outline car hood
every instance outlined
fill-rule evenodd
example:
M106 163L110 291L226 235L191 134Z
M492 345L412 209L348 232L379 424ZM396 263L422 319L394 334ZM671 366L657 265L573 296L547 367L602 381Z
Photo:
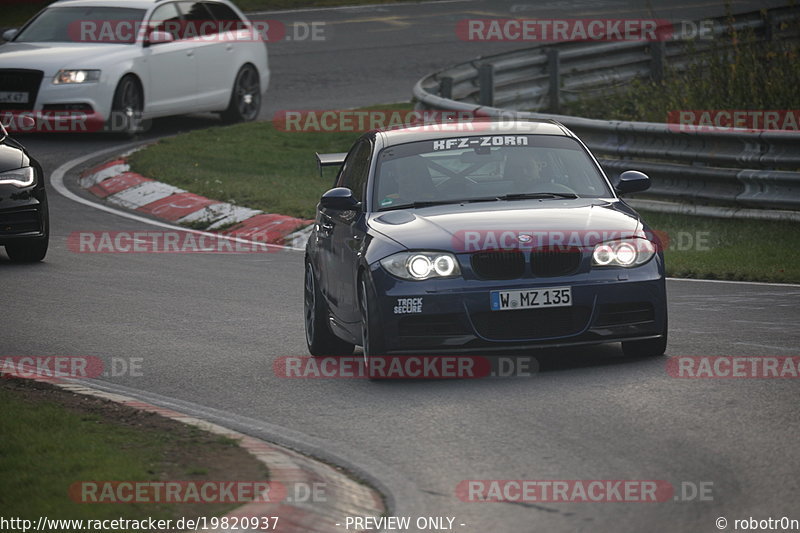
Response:
M516 246L518 241L508 242L508 237L526 233L537 237L544 235L545 242L554 243L560 236L564 237L564 245L572 238L579 238L582 244L587 242L584 238L588 233L590 241L596 242L602 238L615 238L640 232L643 226L635 212L618 200L600 199L575 199L553 200L549 199L450 205L372 213L368 222L371 229L410 249L424 249L466 251L492 248L495 241L497 247L504 247L503 242ZM504 240L503 234L510 231ZM481 247L475 248L476 242Z
M54 76L61 68L72 68L95 69L119 60L119 56L127 55L132 48L139 45L133 44L64 43L24 43L8 42L0 46L0 68L36 69L44 72L45 77Z

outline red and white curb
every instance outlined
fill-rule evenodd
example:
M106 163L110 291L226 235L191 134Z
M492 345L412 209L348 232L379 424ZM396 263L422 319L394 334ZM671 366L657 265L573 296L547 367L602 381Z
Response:
M379 493L347 476L334 467L291 450L182 413L119 394L99 390L83 385L48 376L37 376L32 368L22 373L19 379L29 379L50 384L73 393L107 400L139 410L156 414L237 441L238 445L268 467L269 482L279 484L286 489L286 497L281 501L247 503L228 513L225 517L254 518L269 518L270 531L286 533L327 533L342 532L347 516L379 517L387 511ZM233 531L252 531L252 529L233 528L203 528L202 533L227 533ZM314 487L321 487L324 497L305 497L314 494ZM279 517L273 530L274 517Z
M132 172L124 156L94 167L82 173L78 181L81 187L112 204L181 225L191 224L194 229L201 228L206 231L217 231L221 235L296 248L304 248L309 235L313 221L277 214L268 213L207 198Z

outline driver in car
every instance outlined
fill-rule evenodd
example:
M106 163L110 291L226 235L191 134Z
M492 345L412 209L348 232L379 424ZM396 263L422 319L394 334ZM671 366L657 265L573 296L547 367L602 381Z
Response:
M503 173L505 179L513 183L513 193L529 193L542 192L548 189L544 188L546 181L542 174L542 170L548 166L546 162L533 158L529 150L511 149L507 154Z

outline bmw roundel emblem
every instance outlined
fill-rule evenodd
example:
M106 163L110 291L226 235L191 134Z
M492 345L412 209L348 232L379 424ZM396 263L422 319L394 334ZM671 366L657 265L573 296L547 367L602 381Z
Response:
M532 236L527 234L521 234L519 235L518 236L518 240L522 243L527 243L531 242L532 238Z

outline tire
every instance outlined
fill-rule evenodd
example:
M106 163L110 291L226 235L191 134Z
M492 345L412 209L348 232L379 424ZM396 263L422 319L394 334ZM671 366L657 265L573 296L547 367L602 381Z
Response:
M382 376L377 375L371 362L372 357L382 356L385 355L385 344L383 338L376 334L381 331L376 319L371 312L374 306L373 292L368 282L366 273L360 277L359 284L359 303L361 318L362 346L366 376L371 380L375 380L381 378Z
M49 242L49 209L46 196L43 197L44 213L43 217L44 235L40 237L28 239L5 245L6 252L12 262L21 263L30 263L42 261L45 257L48 250Z
M329 314L321 292L317 284L311 263L306 261L305 268L304 299L304 317L306 340L309 353L316 357L339 355L343 356L352 355L355 346L335 336L331 331L327 323Z
M221 115L223 120L228 123L248 122L254 120L258 117L261 106L261 92L259 76L256 68L249 64L243 66L237 74L233 84L230 101L228 107Z
M126 138L130 138L149 129L151 121L145 121L140 118L144 108L144 96L140 84L134 76L128 75L121 79L115 91L112 106L112 114L110 118L110 130Z
M11 261L19 263L30 263L42 261L46 255L49 243L49 236L39 238L26 240L22 242L13 244L9 244L5 246L7 254Z

